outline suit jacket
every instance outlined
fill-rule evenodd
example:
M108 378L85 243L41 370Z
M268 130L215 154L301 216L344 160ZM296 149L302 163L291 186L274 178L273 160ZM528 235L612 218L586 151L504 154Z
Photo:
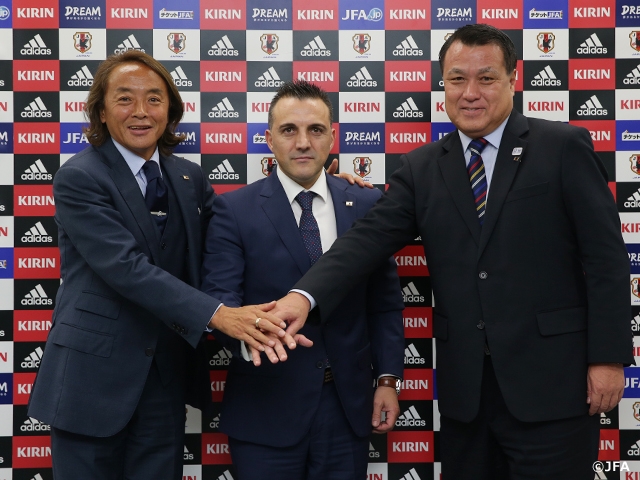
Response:
M319 402L323 382L325 358L330 362L339 396L351 426L357 435L366 437L371 431L371 417L373 405L373 378L383 373L402 376L404 351L402 310L403 306L395 263L388 259L370 278L361 281L348 291L348 299L340 303L325 324L305 327L301 332L315 342L312 348L299 347L289 353L288 361L272 365L265 357L259 368L240 357L239 341L214 333L234 353L226 382L220 429L231 437L250 442L275 446L289 446L299 442L309 429ZM214 203L214 216L207 235L203 273L203 290L230 306L265 303L283 296L311 265L288 199L276 174L235 191L217 197ZM357 218L362 216L380 196L381 192L348 185L347 181L326 176L334 204L338 236L343 234ZM278 406L283 415L266 414L258 405ZM354 264L341 269L340 274L348 276L358 265Z
M188 249L187 267L188 285L156 265L162 247L159 232L145 205L140 189L130 169L112 142L108 141L101 146L87 148L65 163L54 177L55 218L59 229L62 284L57 295L52 326L30 400L29 415L55 427L75 433L96 436L109 436L121 431L133 414L144 385L160 335L178 335L193 356L209 320L220 302L192 287L199 287L202 243L210 218L214 194L200 167L193 163L174 156L160 158L164 177L171 185L182 214ZM200 386L206 389L205 377L199 375ZM204 390L200 389L200 400L204 400ZM201 402L190 400L197 407Z
M329 315L343 295L369 268L344 277L337 272L349 263L373 266L420 234L431 276L434 299L433 335L436 339L437 379L440 411L445 416L462 421L471 421L478 413L485 341L489 347L496 376L510 412L522 421L544 421L585 414L587 364L599 362L633 363L630 325L629 264L617 210L606 181L606 174L586 130L561 123L523 117L515 109L509 118L499 148L483 226L479 226L458 131L402 156L402 166L391 176L387 193L379 203L325 254L315 266L295 287L307 291L317 300L322 318ZM514 148L522 148L523 154L513 155Z

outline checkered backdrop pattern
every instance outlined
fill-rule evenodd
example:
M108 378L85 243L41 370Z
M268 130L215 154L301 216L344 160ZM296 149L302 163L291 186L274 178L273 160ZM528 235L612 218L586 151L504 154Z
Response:
M640 352L640 7L640 0L326 0L318 3L301 0L180 0L0 0L0 480L51 480L49 427L27 416L26 407L45 344L59 281L59 261L51 180L62 163L89 144L81 132L84 102L98 64L110 54L136 48L151 54L168 68L184 99L185 115L180 129L188 138L175 152L201 165L219 194L265 177L274 163L264 139L269 101L279 85L290 78L314 81L330 92L339 139L332 154L340 160L340 170L360 176L383 188L401 154L454 130L444 111L444 91L436 55L449 32L467 23L482 22L500 27L513 39L518 51L516 107L526 115L577 124L588 129L609 174L611 188L617 202L631 262L630 295L635 351ZM400 399L401 415L392 434L371 437L369 480L428 480L440 478L437 395L431 322L433 306L429 274L421 246L416 242L396 254L406 306L404 317L406 338L404 387ZM618 408L601 417L600 457L608 471L594 474L596 479L640 479L640 368L627 368L625 396ZM218 431L219 413L205 418L198 410L187 410L184 480L233 480L226 436ZM220 406L230 354L212 339L208 342L212 399Z

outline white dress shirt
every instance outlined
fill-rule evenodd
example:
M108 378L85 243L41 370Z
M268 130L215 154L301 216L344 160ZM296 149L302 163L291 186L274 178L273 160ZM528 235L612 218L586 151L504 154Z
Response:
M132 152L120 144L112 138L111 139L115 146L122 156L133 174L139 186L143 196L144 197L146 193L147 180L142 167L145 163L146 160ZM162 169L160 168L158 147L156 148L149 161L155 161L158 165L162 179Z

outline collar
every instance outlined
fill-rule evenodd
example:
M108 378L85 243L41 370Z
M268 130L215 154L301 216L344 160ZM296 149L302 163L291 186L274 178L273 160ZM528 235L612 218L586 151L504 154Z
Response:
M275 170L277 177L281 184L291 205L295 201L295 197L302 191L312 191L325 202L326 202L328 191L326 176L323 171L314 184L308 190L304 188L288 176L277 167Z
M498 149L499 147L504 130L509 119L508 116L494 131L484 137L494 148ZM459 135L463 148L463 152L466 152L469 144L473 139L465 134L458 130Z
M145 159L137 155L129 150L125 147L120 144L111 137L111 140L124 159L134 176L138 175L138 174L145 162ZM156 148L150 159L150 160L154 161L160 165L159 158L159 152L157 146ZM162 177L162 171L160 172Z

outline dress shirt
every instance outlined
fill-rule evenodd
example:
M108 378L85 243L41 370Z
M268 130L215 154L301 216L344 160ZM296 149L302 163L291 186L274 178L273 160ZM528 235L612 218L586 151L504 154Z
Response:
M132 152L120 144L112 138L111 139L115 146L122 156L133 174L139 186L143 196L144 197L146 193L147 180L142 167L146 160ZM158 163L161 179L162 177L162 169L160 168L158 148L156 148L149 161L154 161Z

